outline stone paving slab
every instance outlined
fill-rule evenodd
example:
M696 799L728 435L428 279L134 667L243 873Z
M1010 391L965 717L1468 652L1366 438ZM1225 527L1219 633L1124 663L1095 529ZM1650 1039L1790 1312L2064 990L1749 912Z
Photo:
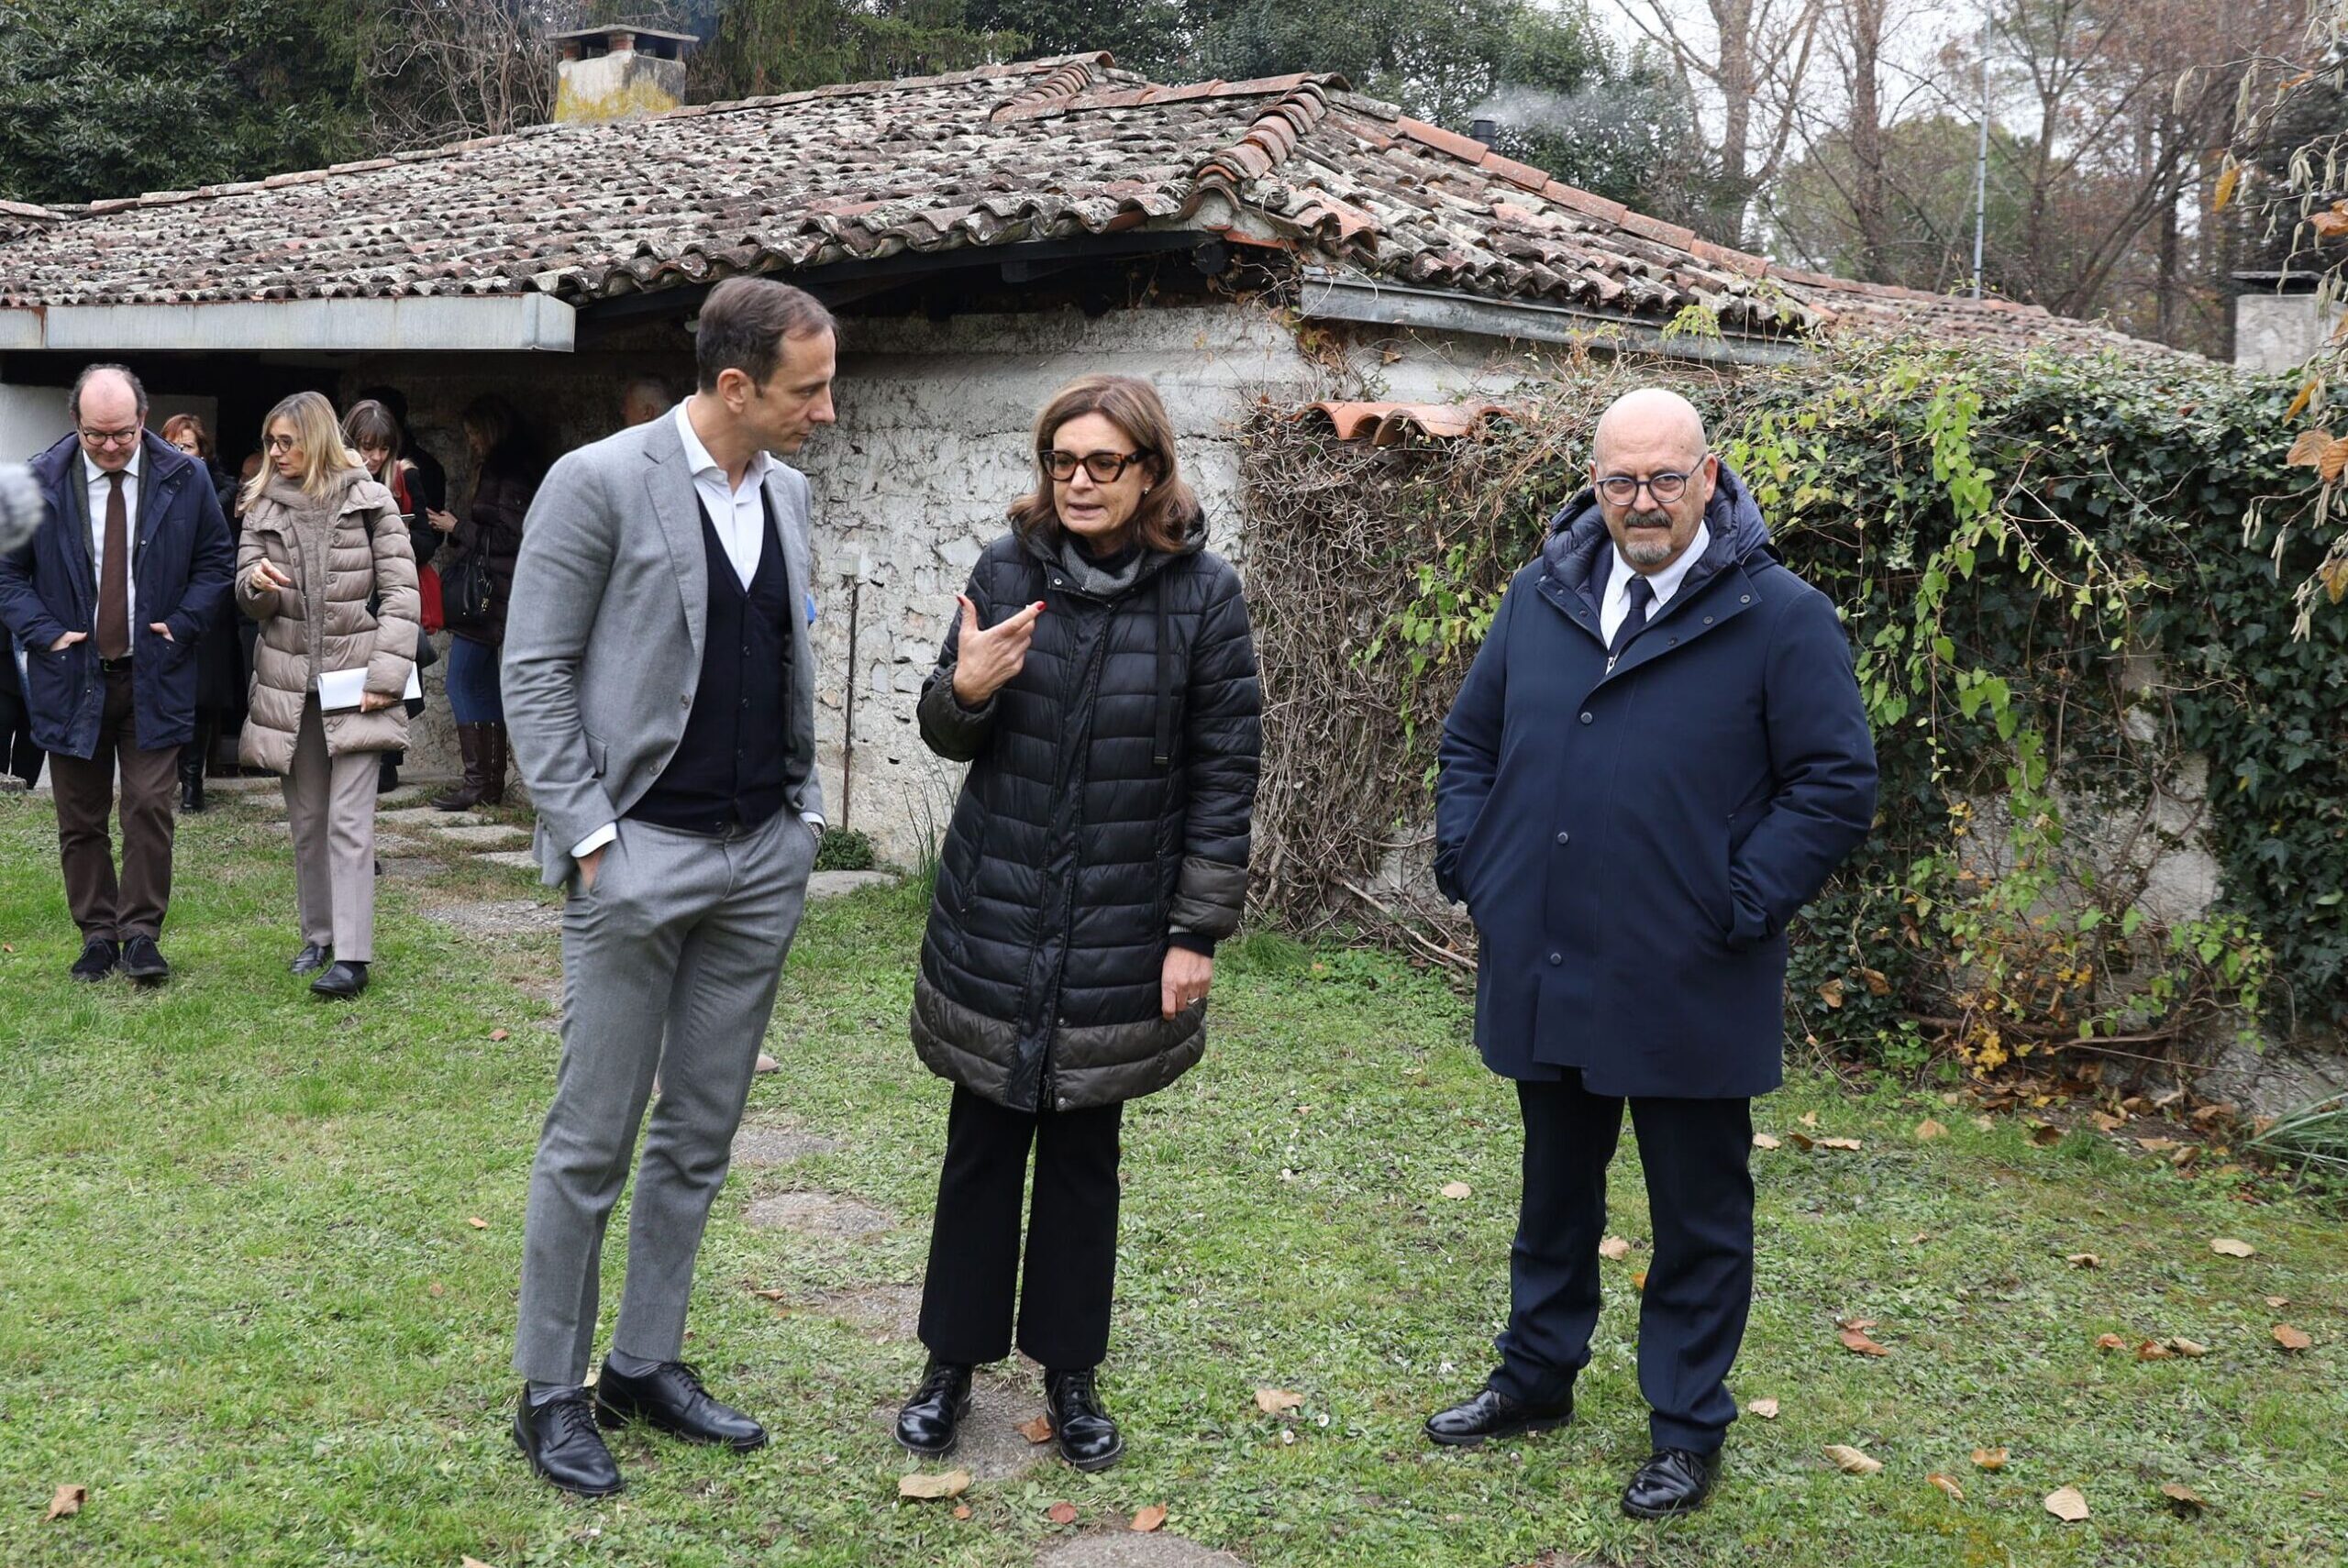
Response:
M559 908L526 899L460 901L425 905L421 911L429 918L471 934L493 937L509 937L519 933L559 932L561 912Z
M746 1217L753 1230L786 1229L807 1233L855 1239L892 1229L897 1220L886 1212L852 1197L824 1191L792 1191L758 1198L751 1203Z
M951 1455L935 1461L898 1450L910 1469L959 1468L968 1471L976 1482L999 1482L1016 1478L1045 1461L1058 1463L1057 1447L1050 1441L1034 1445L1016 1429L1046 1412L1040 1386L1016 1386L981 1377L975 1379L971 1409L963 1421L958 1442ZM874 1411L874 1419L892 1434L899 1407L893 1404Z
M840 1320L883 1339L908 1341L916 1339L922 1291L919 1285L895 1283L830 1291L804 1302L805 1309Z
M498 850L477 854L474 858L482 862L511 869L537 870L540 867L538 858L534 852L527 850Z
M384 810L380 808L376 813L379 823L387 822L406 824L435 824L446 826L474 826L488 823L491 819L480 814L467 812L443 812L426 804Z
M894 873L871 870L825 870L811 873L806 895L811 900L842 896L866 887L893 884L899 879Z
M752 1166L773 1166L811 1155L835 1152L842 1146L838 1140L790 1128L767 1126L746 1126L740 1129L733 1144L733 1162Z
M419 841L398 833L386 833L378 831L374 840L374 852L379 858L387 858L422 856L428 852L426 846Z
M391 856L381 859L382 874L385 878L419 879L430 877L440 869L440 863L433 859Z
M1047 1546L1036 1558L1036 1568L1246 1568L1244 1559L1163 1531L1138 1534L1121 1527L1113 1530L1087 1533Z
M523 830L510 825L494 823L480 823L440 827L434 832L441 842L478 850L504 850L528 844L530 835Z

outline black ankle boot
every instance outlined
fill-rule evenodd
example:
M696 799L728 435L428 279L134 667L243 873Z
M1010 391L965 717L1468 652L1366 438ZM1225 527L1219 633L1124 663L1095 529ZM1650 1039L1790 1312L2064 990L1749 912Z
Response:
M949 1454L958 1442L959 1424L971 1407L971 1365L939 1362L932 1358L921 1382L902 1410L895 1428L897 1439L910 1452L935 1459Z
M178 764L178 772L180 788L179 809L182 813L202 813L205 809L204 783L205 774L205 751L196 745L191 744L183 747Z
M1095 1382L1095 1368L1047 1370L1044 1379L1050 1421L1062 1457L1079 1471L1094 1472L1109 1467L1122 1456L1124 1445L1115 1422L1100 1407Z

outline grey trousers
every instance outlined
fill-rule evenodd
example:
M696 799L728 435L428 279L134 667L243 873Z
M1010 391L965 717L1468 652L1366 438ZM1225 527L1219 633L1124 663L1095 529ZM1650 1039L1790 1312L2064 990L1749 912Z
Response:
M623 820L589 892L572 892L563 914L565 1015L556 1092L539 1140L528 1192L515 1369L529 1382L581 1384L589 1369L600 1297L600 1254L608 1217L624 1186L656 1069L661 1077L632 1202L627 1272L612 1347L656 1362L680 1359L694 1263L709 1209L722 1184L814 857L814 834L787 808L759 828L735 838L703 837Z
M371 963L375 890L374 860L376 788L382 754L371 750L329 756L316 694L305 699L291 768L281 779L295 858L299 921L304 942L331 948L338 961Z

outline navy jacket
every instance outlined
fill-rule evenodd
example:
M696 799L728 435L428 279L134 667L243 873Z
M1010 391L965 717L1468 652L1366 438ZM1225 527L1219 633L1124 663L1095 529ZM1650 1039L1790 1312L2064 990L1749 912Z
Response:
M207 469L201 463L150 432L144 437L137 528L132 560L135 588L132 641L135 737L141 750L184 745L193 735L196 677L194 655L204 631L224 610L233 574L236 549ZM49 517L29 542L0 558L0 616L29 659L26 696L35 742L46 750L88 760L94 753L105 701L94 637L97 590L78 437L69 435L33 460L31 469L48 502ZM71 630L94 634L59 652L49 649ZM157 621L171 628L170 642L147 628Z
M1479 934L1476 1039L1488 1067L1512 1079L1550 1079L1578 1067L1590 1092L1612 1096L1741 1099L1781 1083L1787 923L1869 831L1876 800L1877 765L1848 642L1831 602L1779 564L1749 492L1724 466L1707 516L1711 543L1672 599L1636 635L1610 675L1598 613L1613 547L1588 491L1561 512L1541 556L1514 577L1449 716L1439 747L1436 876L1446 896L1466 902Z

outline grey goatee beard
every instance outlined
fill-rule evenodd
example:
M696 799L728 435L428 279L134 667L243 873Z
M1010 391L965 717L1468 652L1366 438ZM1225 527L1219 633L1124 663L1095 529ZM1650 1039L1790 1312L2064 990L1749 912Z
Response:
M1658 567L1670 559L1675 547L1668 537L1658 541L1632 540L1620 546L1623 558L1634 567ZM1654 527L1670 530L1674 520L1668 513L1658 511L1643 511L1625 513L1625 526Z

